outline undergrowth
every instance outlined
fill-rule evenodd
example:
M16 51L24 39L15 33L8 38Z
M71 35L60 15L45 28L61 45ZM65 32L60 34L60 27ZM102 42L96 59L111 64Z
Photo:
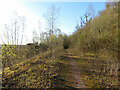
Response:
M118 88L118 82L119 84L118 77L116 74L116 73L111 72L113 73L111 75L109 70L106 71L104 70L106 66L107 68L108 63L107 63L105 58L101 58L95 54L91 53L83 53L81 52L79 53L73 50L68 50L69 53L74 53L74 57L78 59L75 61L76 63L79 67L81 76L88 88ZM104 53L100 54L103 55L103 54Z
M45 57L46 56L50 53L48 52L46 52L40 55L37 55L29 59L27 59L21 62L6 68L5 69L4 73L5 73L4 77L1 79L3 79L2 82L2 87L5 88L51 88L56 87L56 79L58 76L58 66L56 64L54 59Z

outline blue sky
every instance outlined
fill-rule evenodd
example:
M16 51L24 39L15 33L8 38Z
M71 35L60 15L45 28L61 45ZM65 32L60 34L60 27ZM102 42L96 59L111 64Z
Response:
M60 7L60 15L59 19L60 23L59 28L64 32L68 34L72 34L70 33L74 32L76 24L79 22L80 18L80 16L84 16L83 15L88 8L88 7L91 3L95 11L95 15L97 15L98 11L101 10L105 9L105 2L27 2L23 4L30 9L33 13L42 18L45 19L43 16L46 11L47 11L47 7L49 7L51 5L55 5L56 7Z
M34 0L33 1L29 0L24 1L26 0L1 0L0 3L0 35L0 44L4 42L7 42L6 38L8 38L9 39L8 35L5 33L5 29L4 25L7 24L7 25L11 25L11 21L14 17L14 13L17 12L18 15L21 16L25 16L26 21L25 22L26 27L25 25L24 39L23 43L31 43L32 41L33 32L35 29L37 33L39 33L38 24L39 20L41 23L41 30L45 31L46 24L45 22L45 18L43 16L46 12L48 7L51 7L49 6L54 5L59 8L60 6L60 16L59 18L60 24L58 28L62 30L61 31L66 33L67 34L71 34L75 31L75 27L80 20L80 16L84 16L83 15L86 11L87 10L89 5L92 4L92 5L95 10L95 15L97 15L98 11L101 10L105 9L105 2L73 2L39 2L39 0L35 2ZM6 37L4 38L2 38L1 40L1 37ZM21 34L20 32L19 34Z

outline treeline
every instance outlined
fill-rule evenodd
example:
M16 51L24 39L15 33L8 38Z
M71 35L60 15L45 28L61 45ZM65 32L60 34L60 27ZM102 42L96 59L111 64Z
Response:
M94 18L93 20L90 16L89 18L90 18L85 24L83 27L79 27L82 25L79 25L76 30L70 38L71 40L71 47L76 48L80 51L81 50L85 52L101 53L105 52L109 52L110 53L106 53L112 55L110 52L117 53L118 51L118 3L106 3L106 9L102 11L99 11L99 15L95 17Z
M106 8L104 9L105 10L99 11L99 15L94 17L95 18L89 17L89 20L84 16L86 18L80 25L77 25L77 29L76 30L73 34L74 35L69 36L70 46L71 49L72 47L74 51L80 55L82 52L85 56L86 54L86 53L92 56L99 60L100 59L105 63L100 66L100 64L96 62L95 64L99 67L101 68L101 75L104 75L106 77L111 77L118 78L119 73L118 72L119 66L118 59L119 61L118 55L119 51L118 44L119 41L118 40L119 33L118 32L118 15L120 12L118 12L118 6L120 6L120 4L116 2L107 2L106 4ZM84 23L83 27L81 24ZM115 84L118 85L118 84L119 83ZM99 78L102 79L104 78ZM87 20L89 21L86 21ZM111 85L112 87L112 84Z
M98 66L93 69L94 72L91 74L87 76L90 78L86 79L86 81L90 80L94 80L95 77L99 76L99 78L95 79L100 83L97 83L94 85L93 86L97 87L98 84L98 87L115 87L119 86L119 57L118 59L119 53L119 38L118 19L119 19L118 17L120 13L119 9L120 3L114 2L107 2L106 4L106 8L103 10L98 12L99 15L98 15L93 18L91 17L89 13L84 15L81 19L80 24L76 26L76 30L73 34L69 36L69 38L68 42L70 42L70 43L69 47L73 49L72 50L80 56L83 55L84 57L82 58L91 57L87 60L90 61L88 62L86 66L89 68L89 72L91 70L92 66L96 66L94 65ZM92 75L96 75L92 78L91 77ZM106 81L110 81L108 82L106 84ZM91 66L89 65L91 62ZM88 61L86 60L84 62ZM96 63L95 61L96 59Z
M22 25L21 29L17 30L17 28L21 26L17 25L18 21L15 18L14 25L10 27L15 28L15 30L13 29L6 28L7 37L5 39L8 44L6 44L2 45L2 63L3 69L2 67L3 73L3 77L4 75L4 69L24 60L28 58L30 58L37 55L37 54L41 55L45 55L42 53L48 53L42 58L47 58L52 59L56 58L55 60L59 58L64 55L64 50L69 48L74 49L77 53L81 52L86 53L92 53L92 55L94 55L98 58L103 58L105 62L105 67L103 64L103 72L106 72L106 74L113 75L117 78L118 72L118 59L117 57L119 49L118 46L118 7L118 3L113 2L109 3L106 3L106 7L104 11L99 11L99 15L93 18L88 11L83 17L81 17L81 21L79 25L77 25L76 30L73 34L74 35L66 35L61 32L57 25L58 21L59 11L55 6L51 6L48 11L45 15L47 24L47 30L46 32L42 32L40 33L40 37L36 37L36 35L33 35L33 43L26 45L25 47L21 45L18 45L18 43L23 44L24 20L20 21L20 25ZM19 32L21 32L21 35L19 35ZM21 37L20 41L19 37Z
M33 37L30 39L33 39L33 42L31 43L25 44L27 45L21 45L23 44L23 40L25 40L24 32L25 30L25 17L23 17L16 15L16 16L13 20L10 25L5 24L5 29L3 34L4 34L2 38L1 38L4 44L3 44L1 49L2 51L2 55L3 71L4 73L4 68L9 67L15 64L24 60L32 57L38 54L46 52L49 52L48 56L46 57L51 58L60 58L58 57L62 56L64 48L67 48L65 47L66 41L66 39L68 36L64 34L63 35L60 29L59 29L57 25L58 21L59 12L59 8L57 8L53 5L52 5L47 12L46 14L45 12L46 24L47 24L46 26L47 28L45 32L42 31L38 34L41 36L39 36L35 33L33 33ZM40 28L42 27L39 27L40 31L41 30Z
M79 25L77 25L76 30L73 34L74 35L69 35L69 36L62 34L61 30L57 27L59 12L59 8L54 7L56 6L51 6L48 11L45 15L47 26L47 31L45 32L41 32L40 34L40 38L35 35L33 35L33 42L35 45L35 47L41 47L40 52L45 50L49 50L50 52L50 56L48 57L56 57L60 55L58 53L68 48L73 48L77 51L76 52L84 51L82 52L91 52L95 54L97 53L99 56L99 53L104 55L101 55L101 57L117 57L118 47L118 5L119 7L118 3L112 2L110 3L106 3L106 9L102 11L99 11L99 15L94 17L94 19L90 14L92 13L86 12L85 14L82 18L81 16L81 21ZM9 32L8 31L8 38L5 38L8 42L10 45L9 41L14 44L14 42L16 46L18 42L17 34L18 36L17 28L20 26L18 25L17 24L15 20L15 30L16 32L11 36ZM22 31L24 31L24 24L22 21L23 28L21 28L21 32ZM22 32L21 39L21 44L23 39L23 32ZM18 47L18 51L21 50L20 45L19 47L17 46ZM6 31L8 30L9 31L9 28L7 28ZM10 55L10 53L7 54ZM11 53L10 49L9 50ZM12 37L12 41L11 39ZM15 42L14 40L15 38ZM38 52L37 50L36 52Z
M54 7L56 6L51 6L45 15L47 27L47 31L46 32L42 32L40 33L40 37L36 37L33 32L33 41L35 50L37 50L38 49L39 51L36 51L36 52L48 50L50 51L50 56L48 57L56 57L61 56L60 53L62 51L65 49L69 48L73 48L77 51L75 52L82 52L80 51L86 52L90 52L99 55L99 53L102 54L101 57L115 57L117 56L118 48L118 5L119 7L118 3L110 2L112 3L106 3L106 9L102 11L99 11L99 15L94 17L94 18L92 17L90 12L86 12L84 16L82 18L81 16L81 21L79 25L77 25L76 30L73 34L68 36L64 34L62 34L61 30L57 27L59 12L59 8ZM12 36L8 35L7 41L10 41L10 39L12 43L17 42L18 38L17 37L17 32L12 34ZM15 31L17 31L17 26L15 22ZM18 51L22 50L21 49L20 46L18 47L17 43ZM22 33L21 40L21 42L24 38ZM24 31L24 23L22 23L23 26L22 31ZM15 42L14 40L13 36L14 37L15 37ZM12 40L9 38L13 38ZM39 50L39 47L41 49ZM7 54L10 55L10 53ZM9 50L11 53L10 49ZM9 30L8 28L7 30ZM38 48L36 48L37 46Z

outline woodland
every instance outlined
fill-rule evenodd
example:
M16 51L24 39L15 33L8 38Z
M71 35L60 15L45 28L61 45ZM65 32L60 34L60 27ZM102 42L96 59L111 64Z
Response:
M47 13L45 13L45 16L47 24L47 31L39 33L40 37L37 37L35 32L33 32L33 43L28 43L25 45L21 44L24 38L23 35L25 28L25 17L16 16L12 21L10 25L5 24L5 29L4 36L5 37L1 38L4 44L0 45L0 64L1 88L58 88L118 88L120 83L119 80L120 76L119 59L120 53L119 49L120 45L119 42L120 34L118 29L120 28L120 16L119 18L120 10L120 3L112 2L107 2L104 10L98 12L99 15L92 17L92 11L88 11L80 18L79 22L75 27L75 31L71 36L61 32L57 25L59 14L59 8L51 5ZM83 82L84 86L80 83ZM4 42L6 39L7 43ZM18 41L20 43L18 46ZM21 37L21 39L18 38Z

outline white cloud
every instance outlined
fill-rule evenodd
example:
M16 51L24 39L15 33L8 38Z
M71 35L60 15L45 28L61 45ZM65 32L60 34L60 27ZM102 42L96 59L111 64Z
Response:
M42 24L41 27L42 25L41 29L44 30L45 26L45 22L44 19L41 18L36 15L29 10L29 8L28 8L22 4L22 3L17 0L0 0L0 35L2 35L2 30L4 30L4 24L9 24L10 20L13 16L14 12L16 12L19 14L17 15L24 16L25 16L26 22L25 21L26 25L25 32L26 32L25 34L25 38L29 41L27 42L31 42L32 38L32 32L34 28L37 28L38 28L38 21L40 20L41 24ZM0 39L0 45L2 42L0 37ZM38 29L37 29L37 33L38 31Z

